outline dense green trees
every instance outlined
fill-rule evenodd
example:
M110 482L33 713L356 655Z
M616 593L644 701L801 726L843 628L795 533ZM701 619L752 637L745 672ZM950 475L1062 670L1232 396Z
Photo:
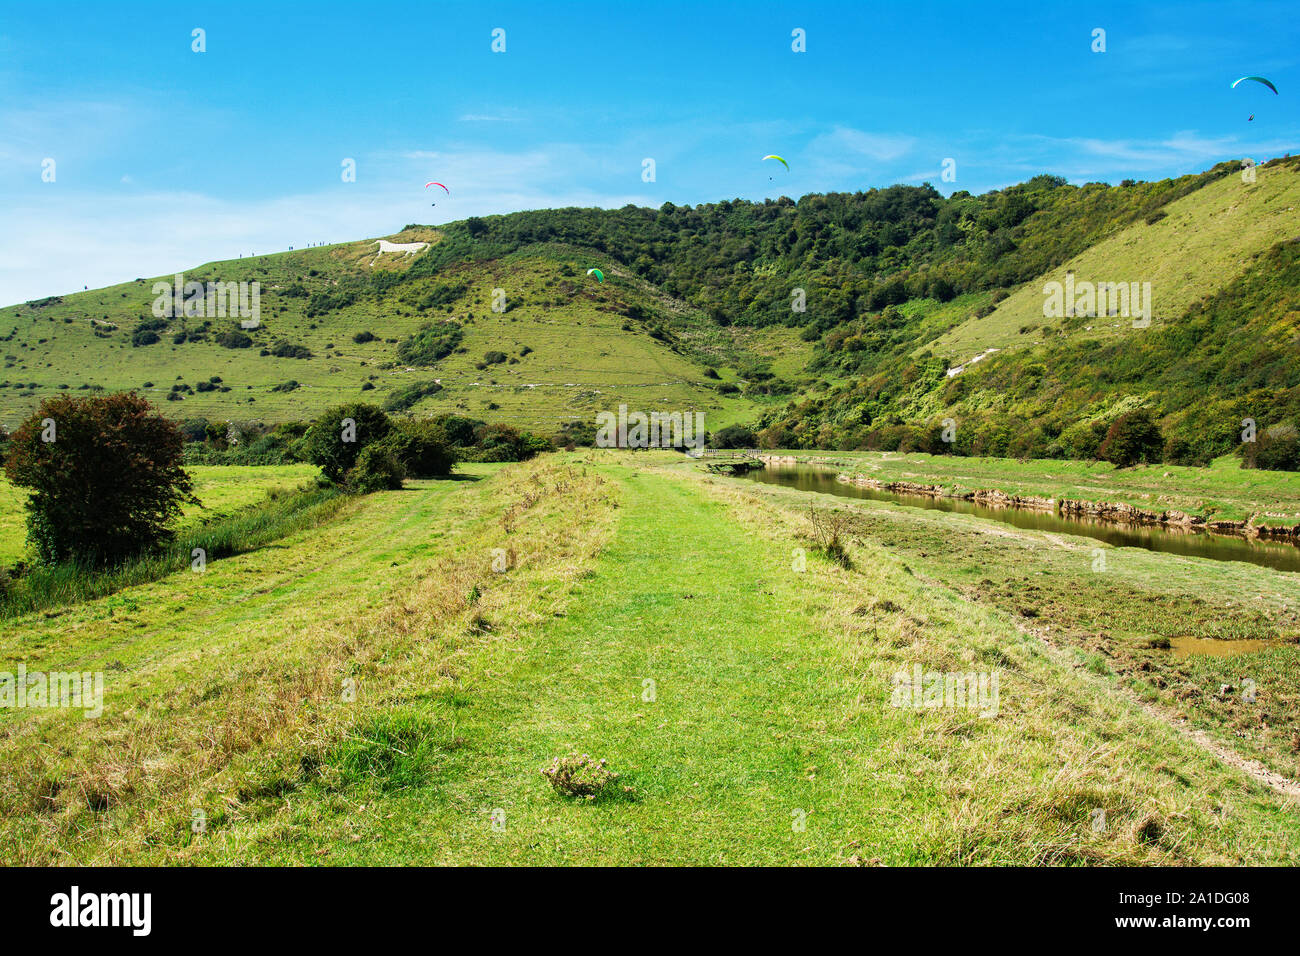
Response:
M1275 470L1284 470L1291 471L1300 470L1300 430L1287 422L1269 427L1262 434L1258 435L1255 443L1248 443L1245 447L1245 462L1248 467Z
M727 449L737 449L754 448L758 446L759 441L754 431L746 427L738 425L730 425L719 430L711 436L711 445L716 448Z

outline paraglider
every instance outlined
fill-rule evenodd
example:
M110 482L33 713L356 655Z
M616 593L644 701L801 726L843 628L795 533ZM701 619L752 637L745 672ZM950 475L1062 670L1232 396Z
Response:
M446 186L439 182L431 181L425 184L426 190L429 186L433 186L435 185L443 188L445 192L449 195L449 190Z
M1252 81L1257 82L1268 88L1276 95L1278 95L1278 91L1274 84L1266 78L1261 76L1243 76L1234 81L1231 85L1232 90L1236 88L1241 84L1247 81ZM1248 118L1248 122L1253 121L1256 115L1252 113Z
M1240 84L1246 81L1254 81L1262 84L1270 89L1277 96L1278 91L1274 84L1266 78L1259 76L1243 76L1232 83L1230 87L1234 89Z
M587 270L587 275L594 275L600 284L604 282L604 274L599 268L592 268Z
M774 154L769 154L764 156L761 161L765 161L771 159L779 161L788 171L789 169L788 163L781 156ZM772 177L769 177L769 181L772 181Z

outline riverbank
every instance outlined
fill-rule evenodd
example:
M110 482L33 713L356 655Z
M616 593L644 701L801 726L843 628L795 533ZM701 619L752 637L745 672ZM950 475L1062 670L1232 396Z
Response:
M770 464L808 464L837 469L847 482L896 493L967 500L993 507L1016 507L1119 523L1290 541L1300 540L1300 474L1240 469L1235 459L1221 459L1208 468L1155 465L1118 470L1108 463L1001 459L866 452L776 452L762 457Z
M1068 665L1109 682L1234 764L1253 760L1257 779L1279 782L1286 793L1300 794L1300 594L1295 573L1238 561L1219 561L1139 547L1103 546L1083 533L1012 526L975 514L837 494L834 480L819 482L821 491L745 479L744 484L790 505L841 512L840 537L853 545L885 549L929 587L956 589L965 599L1005 614L1018 628L1060 651Z
M841 474L836 475L839 482L895 494L969 501L990 508L1013 508L1049 512L1070 518L1095 520L1119 524L1160 527L1165 530L1204 531L1211 533L1287 541L1300 541L1300 523L1293 527L1254 524L1256 516L1240 521L1211 519L1178 511L1150 511L1121 502L1045 498L1007 493L999 489L981 489L970 491L939 485L928 485L905 481L884 481L859 474Z

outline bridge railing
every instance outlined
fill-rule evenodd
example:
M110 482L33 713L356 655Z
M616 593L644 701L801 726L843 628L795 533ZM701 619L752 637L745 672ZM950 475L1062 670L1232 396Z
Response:
M729 449L703 448L699 457L719 459L750 459L759 457L761 450L757 449Z

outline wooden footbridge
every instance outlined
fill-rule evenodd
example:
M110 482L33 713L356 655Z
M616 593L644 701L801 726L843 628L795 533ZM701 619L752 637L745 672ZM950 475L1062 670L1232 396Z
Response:
M760 458L758 449L718 449L704 448L699 456L708 471L716 474L737 475L766 467L765 462Z

